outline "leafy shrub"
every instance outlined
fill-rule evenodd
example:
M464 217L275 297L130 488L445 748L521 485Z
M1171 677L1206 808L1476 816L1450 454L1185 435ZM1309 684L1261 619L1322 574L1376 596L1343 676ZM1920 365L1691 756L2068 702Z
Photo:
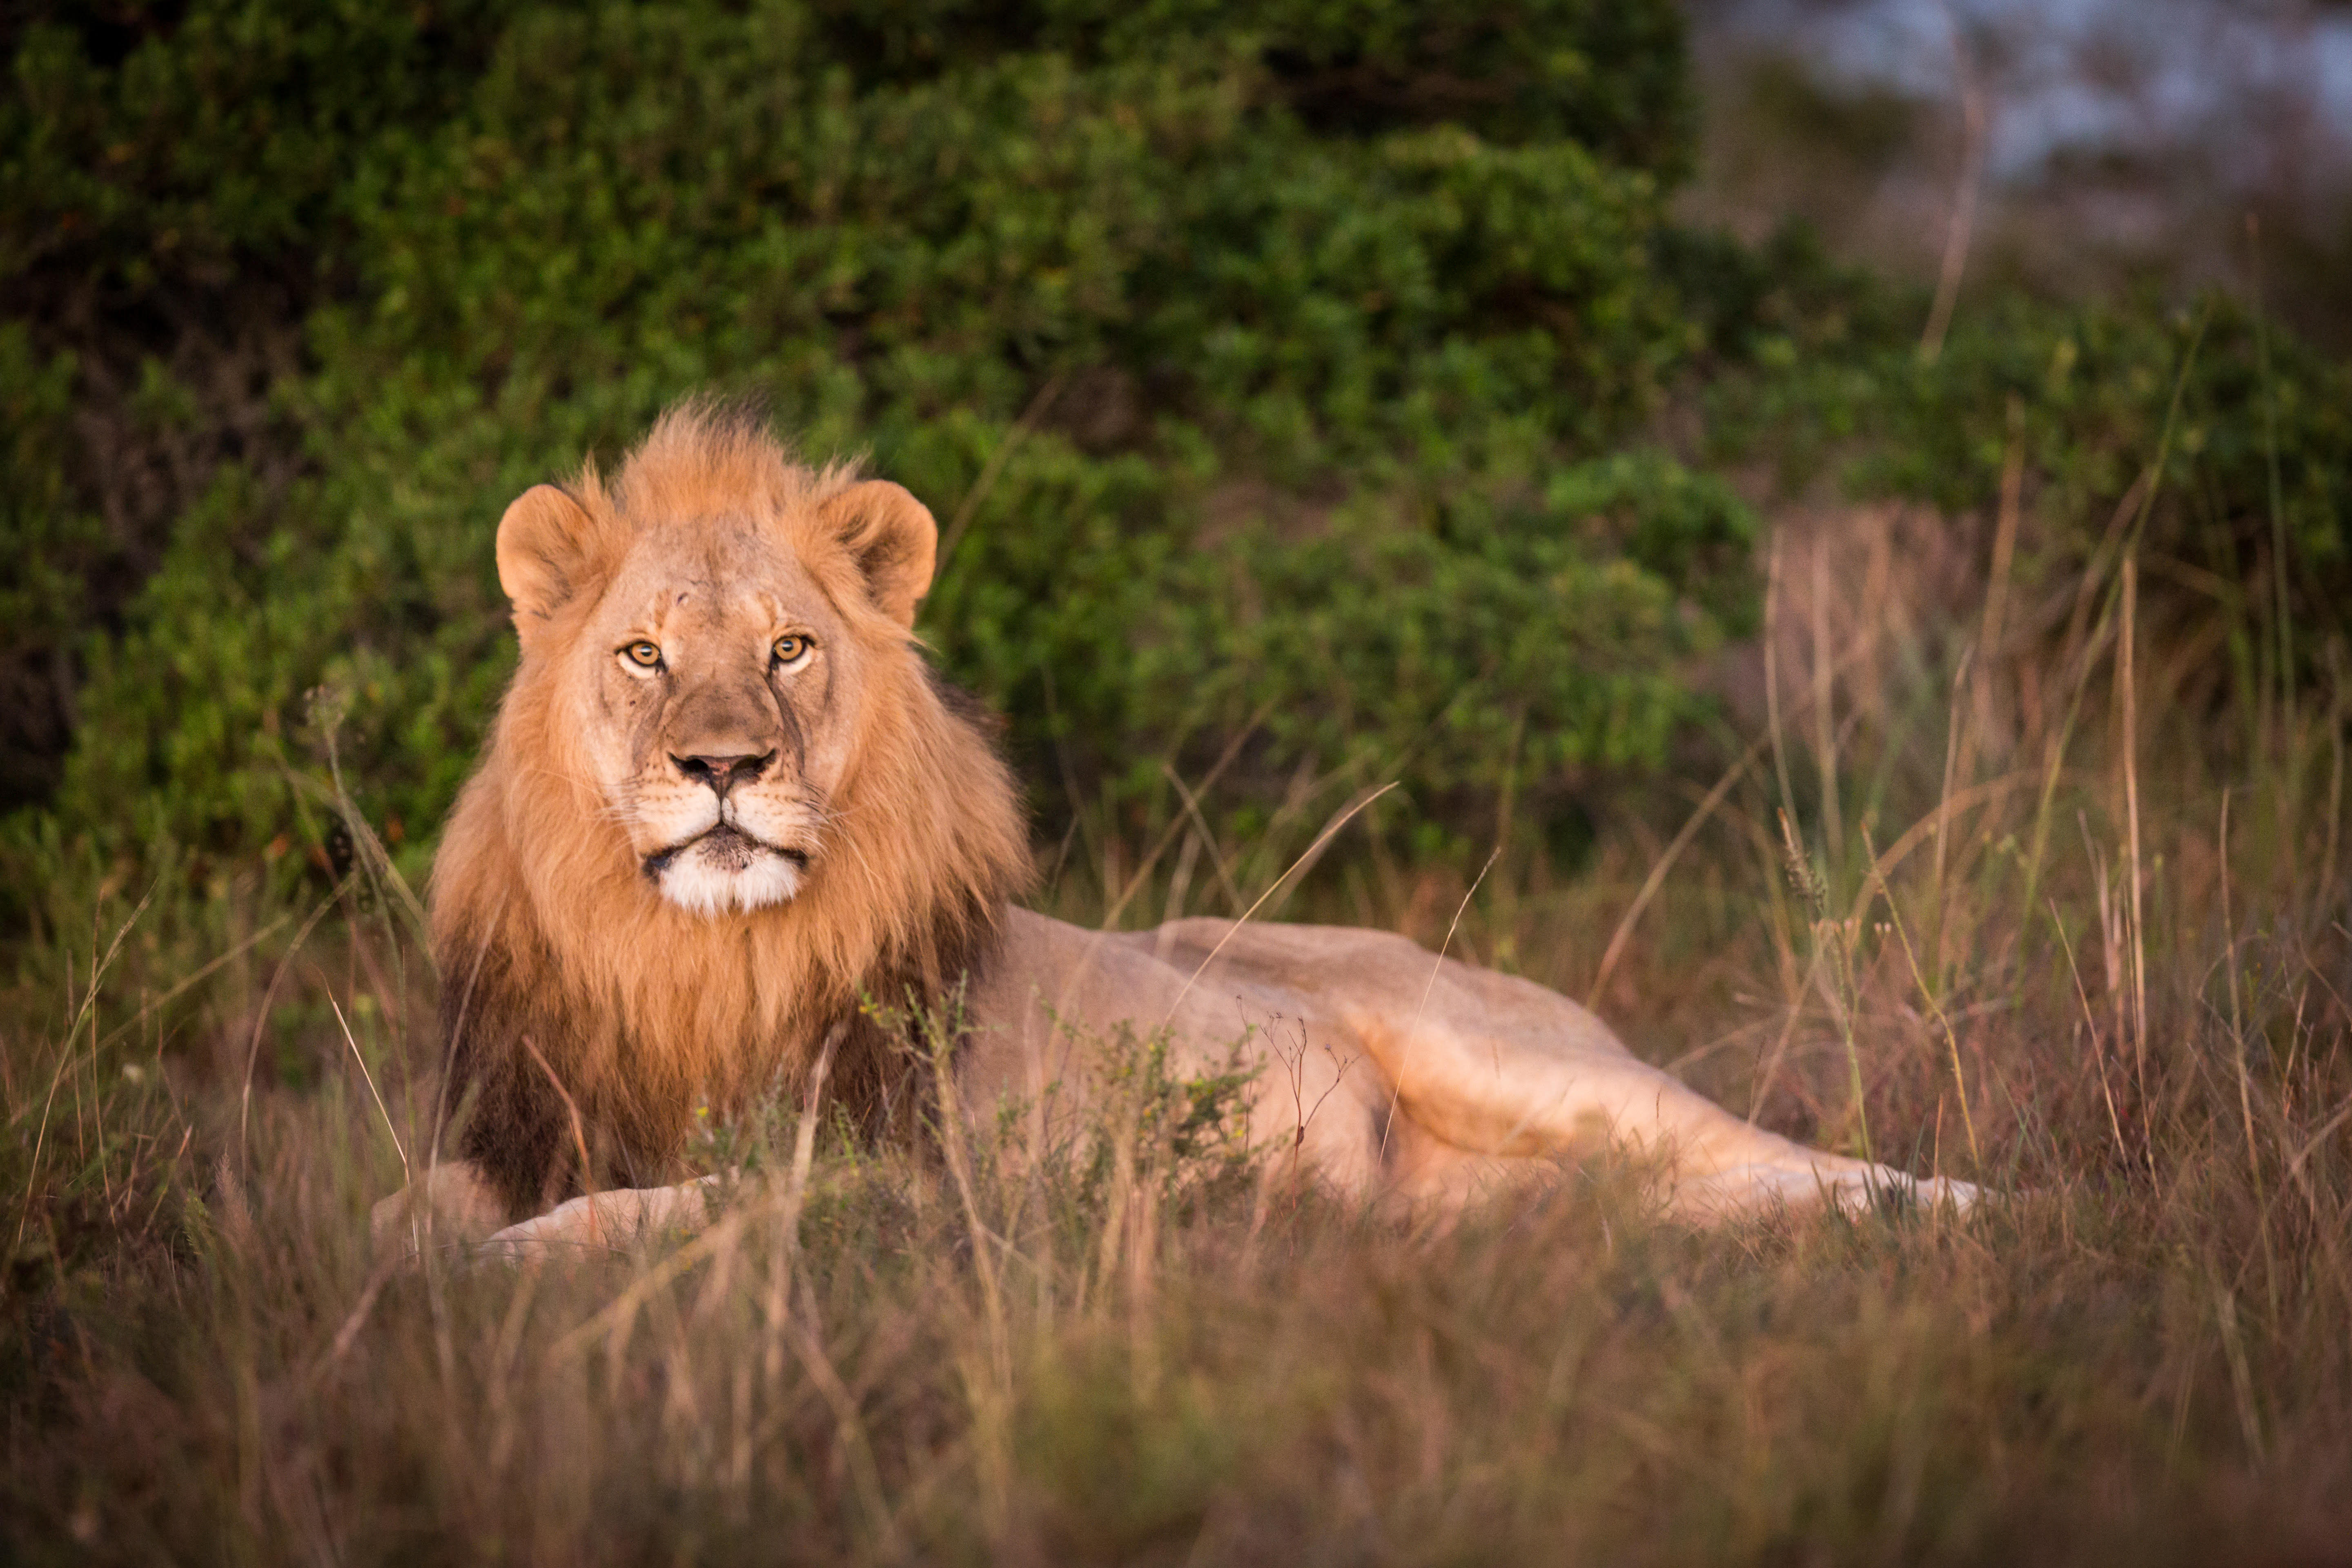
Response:
M352 284L308 319L310 369L272 390L303 445L306 472L280 485L232 460L187 504L120 633L91 647L79 738L55 814L117 846L168 839L215 857L245 857L300 825L305 692L324 682L351 693L347 773L373 817L417 845L447 805L509 667L488 536L504 500L594 448L610 458L671 397L705 384L761 394L815 457L858 447L933 503L956 542L922 626L951 669L1008 711L1016 750L1119 788L1130 759L1219 749L1260 705L1328 719L1270 728L1255 778L1300 760L1404 769L1421 801L1571 763L1651 766L1690 702L1675 664L1741 603L1743 521L1720 495L1693 513L1669 458L1619 470L1579 510L1576 468L1652 405L1687 335L1646 266L1660 181L1681 157L1679 34L1670 7L1554 5L1465 29L1433 6L1228 16L1223 8L907 7L884 25L818 5L510 10L469 78L431 83L450 110L428 132L392 107L360 107L317 216L299 164L278 207L220 206L224 246L329 229ZM1411 79L1454 79L1438 36L1465 60L1508 47L1535 73L1453 115ZM216 153L232 184L283 160L256 132ZM117 72L200 41L187 25L135 50ZM1610 50L1656 57L1641 71L1601 73ZM1446 746L1414 748L1439 713Z
M62 749L71 676L62 650L79 629L85 583L72 568L92 552L98 529L76 505L60 458L71 411L72 361L65 356L45 360L16 323L0 323L0 557L12 564L0 584L0 801L38 795L53 784L49 763Z
M1700 702L1689 661L1751 619L1753 519L1730 487L1654 447L1612 457L1672 399L1700 411L1707 456L1961 510L1986 508L2011 438L2024 442L2037 520L2029 569L2079 570L2158 446L2195 324L2147 306L1970 305L1932 364L1914 348L1921 300L1832 266L1796 230L1754 249L1662 224L1663 193L1688 160L1688 107L1674 7L1563 0L1479 12L1393 0L1240 8L1207 0L853 5L461 6L395 18L299 16L251 1L192 5L116 36L37 21L15 36L0 272L86 310L26 316L0 342L12 390L2 524L26 572L18 668L79 639L79 742L46 813L8 829L20 865L78 836L100 860L177 844L192 875L313 838L308 692L347 693L346 778L418 870L512 658L488 542L505 500L593 450L609 460L673 396L705 386L761 395L814 458L859 449L935 506L950 546L921 626L950 670L999 707L1048 818L1078 798L1125 804L1225 758L1223 807L1260 816L1297 781L1402 780L1408 822L1475 837L1508 800L1531 829L1595 780L1655 768ZM2346 591L2347 374L2223 306L2204 329L2146 544L2249 628L2288 581L2298 622L2319 624ZM187 449L152 560L110 538L74 457L102 366L152 338L131 430L184 432L223 416L174 340L133 329L258 276L299 279L300 355L258 383L261 412Z
M75 658L89 621L112 631L221 460L241 460L271 489L297 465L300 438L274 411L273 384L298 369L301 315L349 279L351 174L375 149L438 122L452 110L495 26L494 7L462 0L428 6L288 5L254 0L92 7L32 1L0 20L7 78L0 95L0 316L22 340L5 351L11 389L32 363L66 365L68 405L42 411L13 399L5 413L11 440L36 448L46 479L19 469L7 477L8 559L28 584L71 584L66 593L36 590L51 613L12 619L4 650L12 687L0 705L0 809L48 794L75 719Z

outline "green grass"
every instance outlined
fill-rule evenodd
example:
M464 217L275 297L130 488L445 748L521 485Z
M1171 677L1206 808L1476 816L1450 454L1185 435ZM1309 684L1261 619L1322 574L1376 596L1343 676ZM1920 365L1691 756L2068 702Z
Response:
M1150 1071L1088 1146L1034 1161L988 1137L877 1152L812 1126L804 1167L792 1105L711 1135L714 1162L750 1163L707 1237L531 1269L439 1258L380 1271L365 1246L365 1205L400 1183L431 1092L426 991L396 891L357 875L296 953L303 910L234 912L209 951L146 942L122 889L93 933L48 932L5 1016L6 1342L0 1377L0 1529L28 1561L2192 1562L2318 1559L2339 1550L2352 1504L2352 1061L2341 686L2188 701L2206 667L2137 612L2127 660L2119 574L2055 584L1966 583L1956 613L1930 525L1864 510L1783 531L1769 627L1777 713L1667 865L1597 999L1640 1050L1776 1129L2001 1188L1977 1215L1798 1218L1696 1233L1661 1220L1633 1170L1599 1163L1495 1199L1458 1220L1348 1205L1296 1180L1277 1147L1241 1165L1162 1113ZM1580 994L1693 803L1614 819L1585 868L1394 862L1377 836L1325 858L1282 914L1381 922ZM1084 920L1130 888L1126 924L1255 900L1337 802L1304 805L1246 843L1082 812L1045 902ZM136 1006L219 958L205 985L145 1016ZM89 980L121 928L109 985Z

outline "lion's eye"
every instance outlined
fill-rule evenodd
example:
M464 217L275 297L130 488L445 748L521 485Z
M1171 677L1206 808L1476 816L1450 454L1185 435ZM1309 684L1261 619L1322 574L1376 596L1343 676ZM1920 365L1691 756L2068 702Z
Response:
M789 634L776 639L772 647L772 655L777 664L789 665L797 662L810 652L814 646L811 638L794 634Z
M658 668L662 662L662 653L658 646L648 640L641 640L625 646L621 651L624 658L637 668L649 670Z

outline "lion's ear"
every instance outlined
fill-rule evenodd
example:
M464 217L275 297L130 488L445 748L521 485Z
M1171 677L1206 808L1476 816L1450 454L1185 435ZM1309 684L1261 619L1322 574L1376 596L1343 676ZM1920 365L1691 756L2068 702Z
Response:
M572 596L579 583L587 554L588 514L574 498L556 485L539 484L524 493L508 507L497 532L496 555L500 585L513 605L518 631L528 640L533 622L545 621Z
M938 531L931 512L906 489L889 481L871 480L856 484L824 503L819 515L857 563L876 605L903 626L912 627L917 604L931 585Z

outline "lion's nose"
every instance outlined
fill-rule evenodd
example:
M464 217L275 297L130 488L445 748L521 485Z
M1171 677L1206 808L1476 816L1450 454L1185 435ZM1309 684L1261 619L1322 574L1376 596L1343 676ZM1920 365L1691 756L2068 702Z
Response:
M722 801L737 784L756 779L773 759L775 752L772 751L759 755L693 755L682 757L673 754L672 761L684 776L709 786Z

